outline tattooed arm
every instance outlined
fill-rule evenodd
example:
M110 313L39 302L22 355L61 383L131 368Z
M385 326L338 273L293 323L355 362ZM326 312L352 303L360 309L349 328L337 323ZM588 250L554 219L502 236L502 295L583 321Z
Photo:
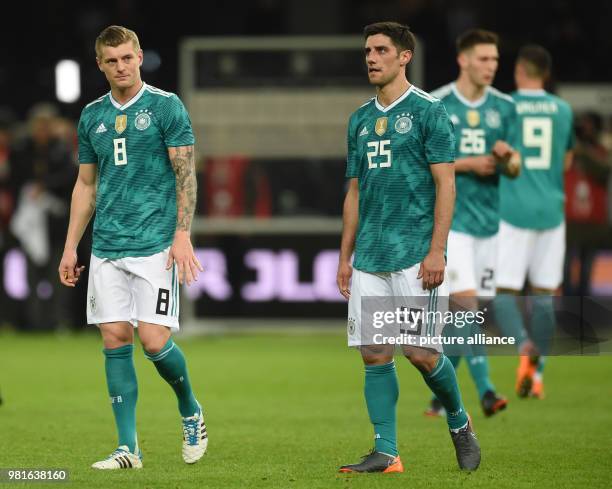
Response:
M177 263L179 280L181 284L185 281L190 284L193 280L197 280L198 270L203 271L201 264L195 256L190 238L191 225L196 205L197 185L195 172L194 147L190 146L174 147L168 148L169 157L175 174L176 182L177 219L175 235L168 259L167 269L171 268L173 261Z

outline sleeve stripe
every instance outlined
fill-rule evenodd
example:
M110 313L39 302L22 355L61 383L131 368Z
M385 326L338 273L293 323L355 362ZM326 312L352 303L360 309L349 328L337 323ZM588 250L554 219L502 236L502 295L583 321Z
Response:
M173 94L156 88L149 85L146 85L146 90L154 94L166 97L171 97Z
M494 95L498 97L506 100L514 104L515 100L509 95L502 92L495 88L490 86L489 91Z
M104 94L104 95L86 105L85 108L87 108L93 105L102 101L108 94Z

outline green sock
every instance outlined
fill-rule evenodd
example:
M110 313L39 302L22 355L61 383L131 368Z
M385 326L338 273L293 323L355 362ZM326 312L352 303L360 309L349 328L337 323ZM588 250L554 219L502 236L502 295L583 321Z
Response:
M474 382L478 392L479 398L482 398L487 391L495 391L495 388L490 379L489 374L489 370L488 359L486 355L476 355L472 356L466 356L466 359L470 374Z
M161 350L155 354L145 353L146 358L152 361L161 377L168 382L177 396L179 409L182 417L188 417L192 416L199 411L199 406L197 401L194 396L190 383L184 355L180 348L170 338Z
M530 320L530 324L531 332L534 342L542 356L546 356L549 352L556 324L554 309L553 297L546 295L536 295L532 297L532 310Z
M133 345L129 344L115 349L104 349L106 378L107 384L118 433L118 446L127 445L130 451L134 454L137 446L136 423L136 406L138 394L138 389L133 360Z
M399 394L398 380L394 361L384 365L365 366L365 380L364 393L370 420L374 427L375 435L375 450L395 457L398 453L397 442L396 415L396 407Z
M546 359L545 357L541 356L539 358L538 365L536 371L540 378L541 381L543 373L545 367Z
M431 373L423 373L423 378L434 394L439 399L446 410L447 418L447 422L450 429L458 429L463 427L468 421L467 415L463 406L454 368L449 360L445 355L441 354L435 367Z
M456 371L462 357L460 356L449 356L447 357L450 362L455 370ZM437 399L436 395L434 393L432 396L432 399Z
M509 294L500 294L495 298L494 302L495 318L501 333L507 337L511 337L515 339L515 344L519 351L521 345L527 338L523 316L518 306L516 296Z

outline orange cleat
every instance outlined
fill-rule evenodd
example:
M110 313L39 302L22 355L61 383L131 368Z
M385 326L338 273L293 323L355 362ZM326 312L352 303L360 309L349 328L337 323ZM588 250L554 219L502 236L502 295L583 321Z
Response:
M545 398L544 389L542 380L534 380L531 389L530 394L529 392L530 397L541 400Z
M339 470L340 473L368 473L372 472L391 473L403 473L404 471L403 465L399 456L392 456L372 450L371 452L363 457L361 462L357 464L343 465Z
M528 397L531 391L539 360L538 352L534 344L528 339L520 349L519 365L517 371L517 376L515 389L519 397L524 398Z

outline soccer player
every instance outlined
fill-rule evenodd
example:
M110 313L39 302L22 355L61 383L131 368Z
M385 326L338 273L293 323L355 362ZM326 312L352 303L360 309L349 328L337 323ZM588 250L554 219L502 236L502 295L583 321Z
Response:
M457 80L436 90L431 93L442 100L454 125L456 140L457 159L455 163L457 195L455 210L448 242L448 275L452 304L474 311L478 308L478 297L495 296L495 278L497 238L499 223L499 184L500 172L514 178L521 171L518 155L511 146L516 128L516 114L514 102L510 97L491 87L498 65L498 36L490 31L475 29L463 33L457 40L457 60L460 70ZM466 358L471 376L475 383L484 414L489 417L507 406L507 400L498 394L489 376L488 360L484 346L474 348ZM434 397L426 415L442 415L442 404ZM460 334L478 332L476 324L467 324ZM462 356L450 356L456 368Z
M448 295L445 282L445 250L454 204L454 135L445 108L441 102L408 82L405 70L413 55L416 40L408 27L392 22L382 22L365 26L365 58L370 83L375 86L377 95L351 115L348 127L348 154L346 176L350 181L344 203L342 240L337 277L338 288L348 301L348 344L359 348L365 367L365 400L375 434L375 447L360 463L342 466L339 472L403 472L403 467L398 452L396 436L396 407L399 388L393 356L393 345L378 345L365 333L367 322L362 323L362 301L369 297L429 297L433 303L437 295ZM475 470L480 462L480 448L463 405L454 370L448 359L437 349L404 345L404 354L421 373L425 381L446 408L448 424L460 469ZM428 334L424 327L414 333L415 338ZM354 250L353 266L350 261Z
M496 314L504 332L516 338L521 356L517 375L516 390L519 397L544 397L542 371L555 325L552 298L562 281L565 246L564 197L563 173L571 164L574 138L572 110L566 102L543 89L551 73L551 56L545 48L537 45L526 45L519 52L514 72L517 89L512 95L516 102L519 121L519 149L523 157L523 171L520 177L514 180L502 178L500 186L500 206L501 220L499 236L498 277L497 285L499 297L496 302ZM515 298L523 289L527 278L533 298L530 319L532 340L526 335L524 322Z
M194 139L188 114L177 96L148 85L142 81L140 72L143 56L137 36L133 31L119 26L110 26L102 31L95 43L97 65L110 83L110 92L89 103L82 112L78 127L80 169L72 196L70 219L64 251L59 268L59 280L68 287L76 286L83 268L77 264L77 246L92 215L96 212L88 287L87 322L98 325L103 339L107 385L118 433L118 448L107 458L93 464L96 469L142 468L142 459L137 440L135 412L138 390L133 360L134 329L136 326L147 358L152 361L160 375L176 393L183 429L182 457L186 463L195 463L206 451L208 440L201 407L192 390L183 353L171 338L171 331L179 330L179 284L196 280L201 266L194 254L190 238L190 229L196 202L196 184L194 158Z

